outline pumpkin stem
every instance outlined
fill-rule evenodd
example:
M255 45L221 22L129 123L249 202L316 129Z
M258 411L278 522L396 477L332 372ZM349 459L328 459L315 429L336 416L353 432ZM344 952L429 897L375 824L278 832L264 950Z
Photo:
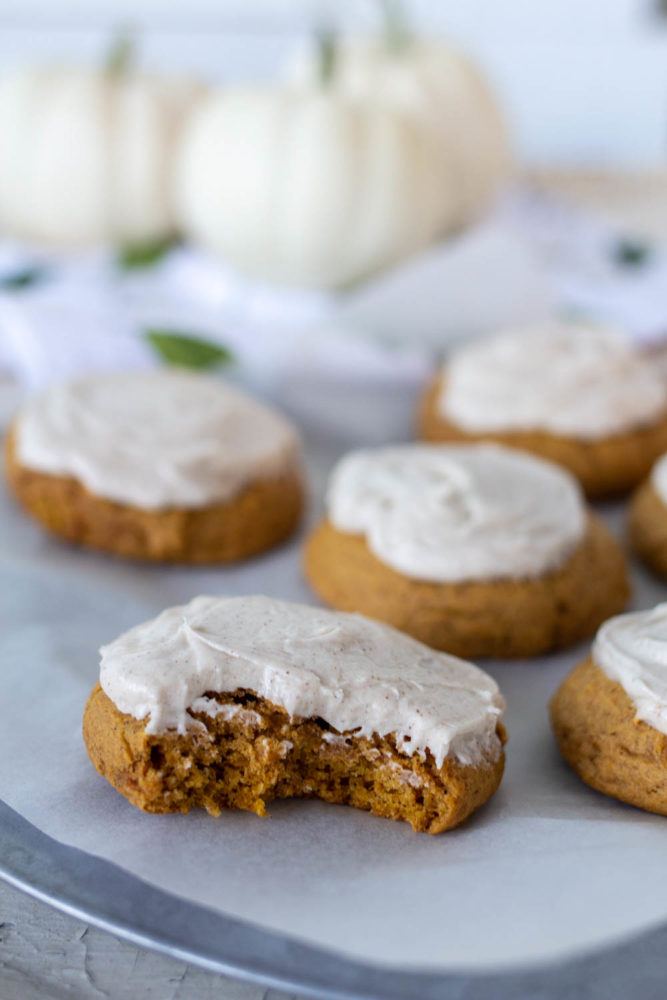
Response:
M402 0L379 0L384 24L384 36L387 47L392 53L400 53L406 50L411 40L411 33L408 26L408 22Z
M104 66L107 72L111 75L121 75L127 72L134 60L136 46L133 34L128 28L122 28L113 39L104 61Z
M329 25L320 28L317 35L319 79L321 84L325 86L329 85L333 80L337 63L338 49L337 39L335 30Z

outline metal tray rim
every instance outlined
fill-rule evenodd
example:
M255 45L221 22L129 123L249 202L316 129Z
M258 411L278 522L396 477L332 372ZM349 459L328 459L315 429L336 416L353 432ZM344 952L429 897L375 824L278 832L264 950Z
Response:
M157 889L112 863L63 844L46 835L0 800L0 878L51 906L134 943L233 978L269 988L294 991L322 1000L415 1000L440 1000L448 994L459 996L464 985L475 986L475 998L493 1000L533 995L537 988L561 995L566 984L596 982L601 990L607 977L617 990L622 980L637 985L636 973L645 963L647 950L653 963L662 958L662 968L667 976L667 924L564 961L511 969L477 971L464 969L445 973L373 966L217 912ZM655 967L650 981L655 983Z

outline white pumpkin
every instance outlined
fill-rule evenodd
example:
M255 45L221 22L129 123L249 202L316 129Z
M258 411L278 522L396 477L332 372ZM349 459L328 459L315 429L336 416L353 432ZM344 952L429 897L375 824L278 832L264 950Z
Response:
M439 148L443 185L455 184L452 215L445 220L445 231L464 225L482 214L510 177L512 160L508 136L504 121L491 89L480 70L472 60L444 42L406 37L400 46L393 46L383 37L339 40L332 84L339 92L351 98L380 101L413 115L431 129ZM300 86L316 80L319 72L318 57L314 52L301 54L288 69L287 78Z
M443 209L437 161L429 134L408 117L375 102L351 102L322 87L296 91L236 89L209 97L194 113L186 128L176 173L176 187L182 228L193 238L250 275L271 282L318 288L340 287L360 279L428 245L441 225Z
M0 232L26 240L66 247L79 247L108 241L126 244L141 243L167 237L174 229L171 176L174 147L185 116L200 89L188 80L165 79L128 69L120 71L64 66L36 66L17 69L0 78Z

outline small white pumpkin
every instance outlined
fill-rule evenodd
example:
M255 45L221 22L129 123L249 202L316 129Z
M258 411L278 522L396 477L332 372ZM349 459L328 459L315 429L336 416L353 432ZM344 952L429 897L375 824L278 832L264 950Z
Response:
M443 208L438 165L430 135L410 118L376 102L352 102L323 86L290 91L241 88L213 95L195 111L185 131L175 178L181 225L190 236L248 274L267 281L316 288L333 288L350 284L427 246L441 227Z
M129 69L113 70L68 66L27 66L8 73L0 79L0 232L22 239L67 248L101 243L138 244L168 237L174 230L171 177L174 147L185 116L200 90L192 81L161 78Z
M414 116L431 129L439 150L443 185L454 184L453 198L447 199L453 211L445 221L443 232L463 226L482 214L510 177L512 159L507 131L493 92L479 69L471 59L444 42L405 36L391 44L391 38L343 39L339 41L332 85L341 93L353 99L380 101ZM303 85L317 79L318 61L314 53L304 52L288 67L287 76L294 84Z

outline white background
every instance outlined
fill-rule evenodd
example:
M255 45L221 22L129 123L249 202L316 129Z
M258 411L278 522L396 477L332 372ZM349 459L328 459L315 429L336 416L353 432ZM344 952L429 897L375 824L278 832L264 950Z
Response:
M608 167L651 167L664 163L667 151L667 19L658 17L659 0L413 0L407 4L415 24L426 30L448 35L476 54L488 70L510 114L521 157L530 164ZM113 27L128 22L141 28L143 59L151 65L180 67L225 80L272 78L284 58L328 5L307 0L21 0L0 0L0 67L33 55L98 57ZM329 0L335 18L351 29L370 28L376 22L377 4L372 0Z

